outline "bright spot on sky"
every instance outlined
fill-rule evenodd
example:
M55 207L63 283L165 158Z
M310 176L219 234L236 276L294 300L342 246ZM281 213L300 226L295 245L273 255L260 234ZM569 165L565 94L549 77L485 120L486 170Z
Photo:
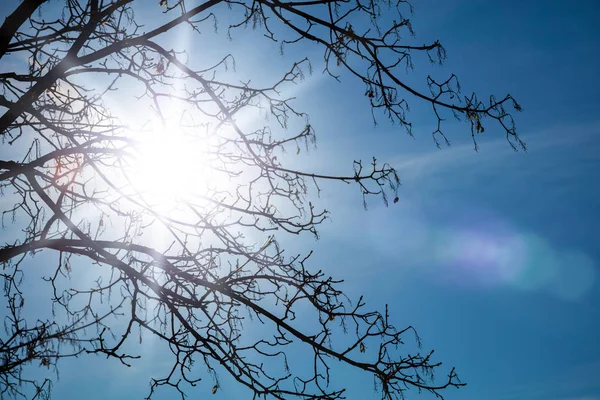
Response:
M177 126L169 125L147 132L139 140L137 159L130 177L132 185L136 188L147 203L163 213L179 206L182 200L189 200L193 195L206 194L211 176L211 169L209 160L210 144L206 136L187 133Z
M597 278L596 267L592 258L586 254L575 249L561 247L532 232L521 231L498 216L476 214L443 226L432 224L416 208L409 208L401 217L397 226L387 223L385 214L371 211L376 216L366 222L369 241L380 253L401 260L403 271L415 270L424 272L429 279L434 279L448 285L479 290L501 287L529 292L540 291L568 301L575 301L584 297L592 288Z
M576 300L585 295L592 286L595 279L595 272L593 262L586 254L572 250L553 247L542 238L534 234L517 232L498 232L480 227L479 229L463 230L445 233L445 246L440 247L438 260L446 266L446 273L451 276L453 282L459 284L491 286L506 285L525 291L543 290L566 300Z

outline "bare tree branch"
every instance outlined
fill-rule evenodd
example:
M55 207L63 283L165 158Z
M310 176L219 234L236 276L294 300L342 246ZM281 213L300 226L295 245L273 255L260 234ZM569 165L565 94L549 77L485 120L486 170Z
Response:
M377 122L382 116L412 132L408 102L420 102L432 108L435 144L449 143L442 126L447 114L464 122L474 142L492 123L504 133L513 149L525 149L507 107L522 110L510 95L483 102L475 94L463 95L456 75L440 80L428 77L425 92L406 83L404 73L414 67L413 58L442 64L446 54L440 42L414 43L410 4L405 1L371 0L250 1L210 0L199 4L183 0L163 0L156 3L128 0L24 0L0 26L0 62L11 69L0 74L0 133L6 159L0 160L0 190L3 195L2 223L12 238L0 247L3 285L4 329L0 336L0 395L15 398L49 397L60 358L102 355L128 367L137 362L144 335L151 335L167 346L172 364L161 376L150 377L149 399L159 386L169 387L183 398L207 381L212 394L220 390L222 376L229 376L257 398L346 399L345 382L335 381L331 369L340 364L372 376L381 399L403 399L408 390L425 391L442 398L447 388L464 386L452 367L438 377L442 365L423 349L413 326L396 329L387 312L367 311L363 299L349 300L340 281L310 267L310 255L288 255L281 246L282 235L319 235L318 227L330 214L315 203L322 185L349 184L359 188L365 208L372 195L397 202L400 180L397 171L385 162L355 160L349 173L340 175L292 165L293 155L316 146L316 132L309 119L285 93L287 86L300 83L312 70L312 61L302 55L270 83L257 85L230 72L236 58L226 50L217 62L191 57L190 50L170 41L174 30L185 27L195 33L194 46L209 45L201 32L216 28L217 20L227 21L227 35L250 26L284 50L303 42L323 51L323 72L338 80L343 72L365 87L364 102ZM48 304L25 306L32 280L42 278L49 292ZM240 123L244 112L264 115L260 125ZM155 8L156 17L142 21L135 13L140 7ZM31 367L50 369L41 382L30 375ZM264 337L255 339L244 329L259 325ZM289 358L297 348L307 357L303 364ZM133 115L125 115L120 104L135 105ZM33 267L33 258L44 260L44 269ZM35 312L45 310L53 317L34 317ZM71 279L85 270L86 279ZM193 363L205 365L202 372Z

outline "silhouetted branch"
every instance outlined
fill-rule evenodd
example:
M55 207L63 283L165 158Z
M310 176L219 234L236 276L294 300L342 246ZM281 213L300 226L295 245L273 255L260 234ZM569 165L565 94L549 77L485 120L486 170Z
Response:
M413 134L408 102L419 101L431 106L435 121L434 140L448 142L442 123L448 113L465 122L473 141L495 121L515 149L524 148L507 107L522 110L510 95L484 102L475 95L463 96L457 77L425 80L429 91L425 93L404 82L404 71L412 69L419 55L428 62L442 63L447 55L440 42L414 43L410 3L383 0L349 1L210 0L200 4L177 0L152 3L130 0L24 0L0 27L0 61L13 70L0 73L0 133L6 150L0 164L0 190L4 197L2 223L13 237L0 247L5 308L4 330L0 337L0 395L36 399L50 394L52 381L29 378L28 365L56 369L61 358L103 355L128 367L136 362L135 343L143 345L143 335L152 335L168 348L172 364L162 377L151 377L149 398L159 386L170 387L182 396L206 378L215 394L221 387L219 376L228 375L258 398L343 399L347 394L343 382L334 381L330 370L340 363L373 376L381 399L403 399L408 388L442 397L446 388L463 386L453 368L437 379L441 364L433 359L433 351L424 351L413 327L397 329L390 323L387 307L383 312L367 311L362 297L353 302L345 296L341 282L309 267L310 255L288 255L280 245L281 235L309 233L318 238L318 227L330 214L315 203L321 185L350 184L359 188L365 209L371 195L397 202L400 180L397 171L385 162L355 160L349 173L340 175L291 165L292 155L316 146L316 132L309 119L284 93L289 84L299 84L312 70L311 60L300 56L287 71L264 86L232 77L228 70L236 61L228 52L217 62L191 58L186 48L171 47L171 31L185 25L198 35L207 25L213 30L218 17L228 21L227 35L250 26L285 49L303 41L323 50L324 72L338 80L343 70L365 86L365 103L377 121L382 115ZM30 279L41 276L49 292L49 303L25 308ZM268 116L260 128L239 122L246 111ZM155 7L157 18L140 21L134 11L139 7ZM159 153L146 162L149 137L159 136ZM179 136L184 139L175 158L167 154L167 146ZM302 366L287 356L297 348L308 358ZM250 336L245 329L258 325L264 333L261 339ZM120 104L135 102L134 115L123 115ZM204 364L206 373L193 367L195 361ZM43 270L32 264L43 256ZM170 202L161 204L160 195L170 196ZM85 270L85 279L70 279Z

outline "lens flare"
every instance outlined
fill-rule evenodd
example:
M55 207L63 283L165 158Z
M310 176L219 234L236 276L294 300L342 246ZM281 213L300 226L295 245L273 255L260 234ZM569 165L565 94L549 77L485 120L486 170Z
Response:
M443 266L444 278L454 284L486 287L495 286L508 286L525 291L540 290L551 293L566 300L575 300L585 295L594 284L596 273L592 259L586 255L575 250L557 248L536 234L519 232L514 229L501 229L491 221L486 221L475 227L437 231L436 256L438 264Z

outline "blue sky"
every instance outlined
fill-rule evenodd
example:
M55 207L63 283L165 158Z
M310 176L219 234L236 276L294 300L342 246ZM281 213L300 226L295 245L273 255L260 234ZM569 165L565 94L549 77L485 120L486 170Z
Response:
M415 325L426 347L436 349L436 356L448 366L455 366L467 387L446 392L448 399L533 400L600 400L600 249L597 228L600 224L600 121L597 73L600 69L600 27L596 20L600 7L596 1L508 1L460 0L440 2L414 1L417 40L440 39L449 53L444 68L428 68L409 77L416 82L428 73L442 76L455 71L466 91L514 95L525 110L516 120L520 134L528 145L528 153L514 153L496 127L489 127L481 138L479 153L475 153L465 125L448 125L447 131L453 147L437 150L430 136L434 124L426 105L411 101L415 139L383 121L375 128L361 86L346 78L341 84L320 76L318 69L297 94L301 107L310 114L320 141L310 157L313 168L349 170L353 159L374 157L398 167L403 184L399 203L387 208L373 199L365 212L356 189L344 187L327 187L320 203L332 211L332 220L321 228L321 241L289 239L292 246L316 249L312 265L346 281L343 286L351 297L364 295L370 306L379 308L388 303L397 326ZM87 359L65 362L54 388L55 398L128 398L146 395L147 372L159 367L162 357L148 344L146 359L127 371L113 363ZM344 370L337 372L349 389L348 399L362 399L371 397L372 378L345 374ZM241 396L235 387L225 386L214 398L233 399ZM301 54L289 51L283 61ZM409 398L428 398L415 392Z
M513 153L501 137L487 136L476 154L458 126L451 136L453 147L439 151L432 146L426 111L416 113L424 134L412 140L386 127L369 130L369 120L364 125L342 119L340 131L358 131L363 137L348 145L350 155L368 138L380 159L388 161L397 160L403 182L400 205L386 209L375 207L363 214L348 206L329 228L341 253L327 255L330 266L343 257L353 260L342 268L354 293L363 293L376 304L390 303L399 319L415 325L426 342L435 348L441 360L456 366L469 385L449 398L474 399L600 399L600 309L598 222L600 149L596 74L600 59L594 51L600 40L600 29L592 16L599 10L596 2L529 2L450 1L443 4L424 2L416 3L417 37L440 37L448 50L448 61L443 70L460 74L464 88L514 94L526 111L517 117L518 127L529 148L529 153ZM348 223L366 228L356 232L342 226ZM348 248L355 250L349 258Z

